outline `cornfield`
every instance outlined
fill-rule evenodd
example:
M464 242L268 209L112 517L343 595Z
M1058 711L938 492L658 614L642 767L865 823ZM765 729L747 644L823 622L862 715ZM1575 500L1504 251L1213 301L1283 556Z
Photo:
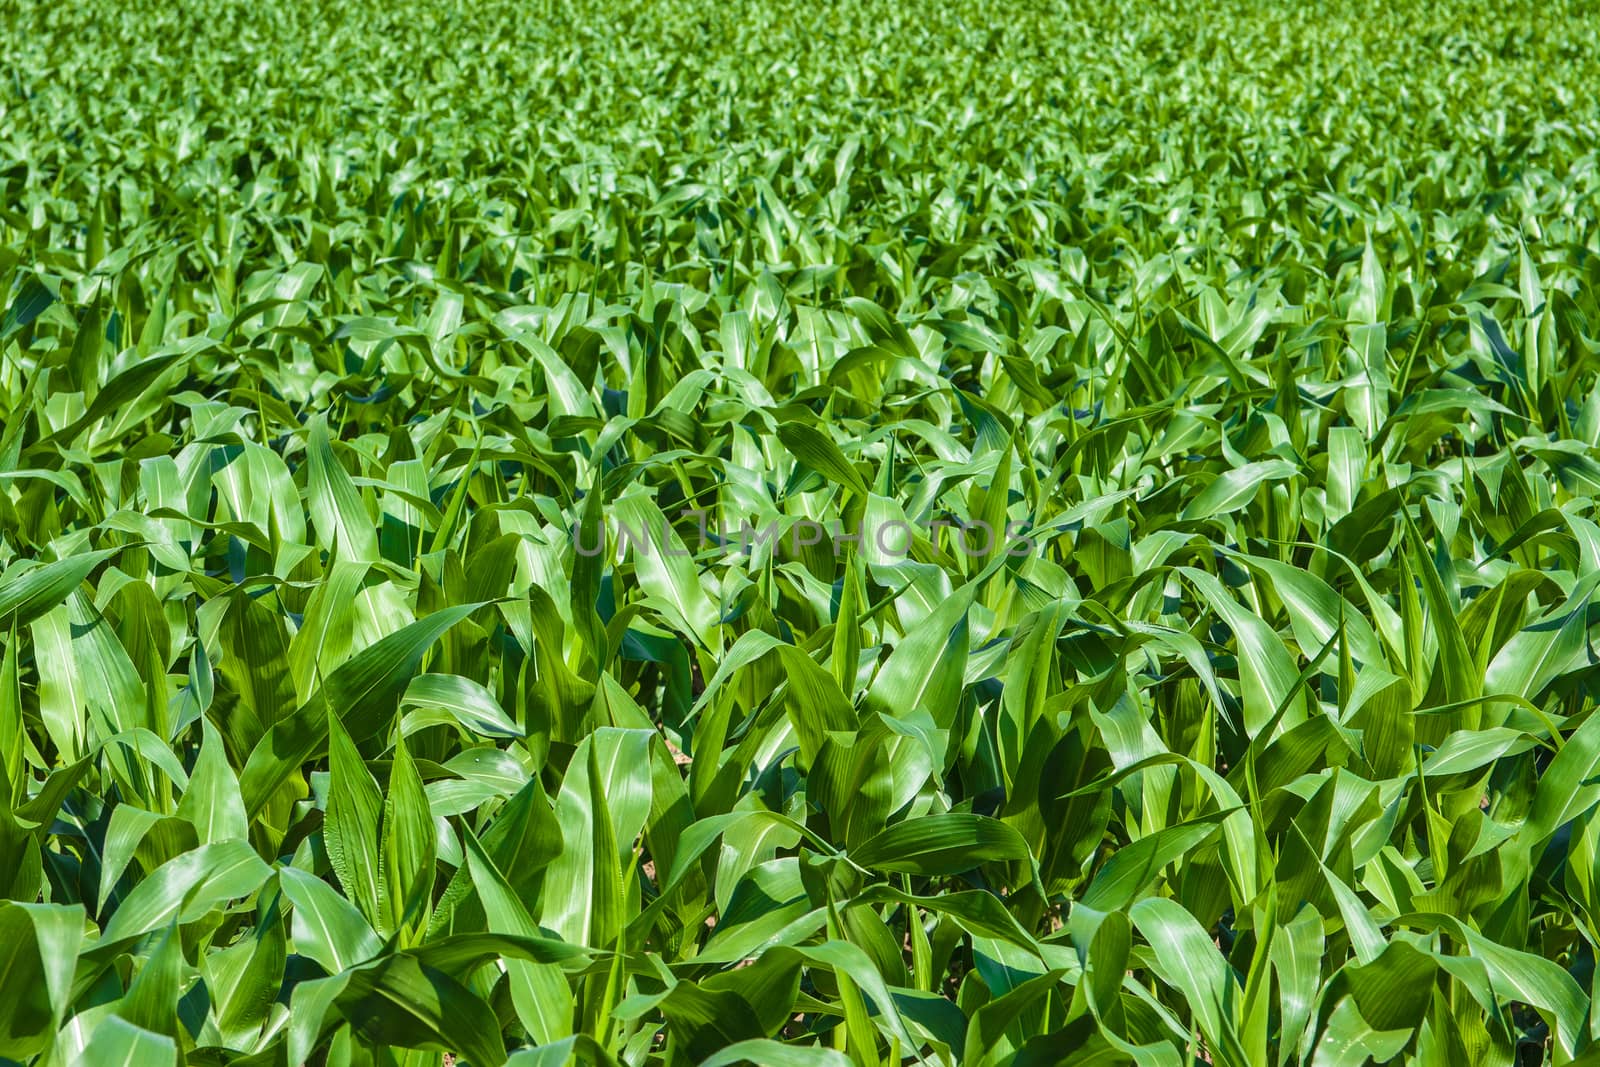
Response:
M0 965L0 1060L57 1067L562 1067L932 1067L1600 1064L1600 601L1600 9L1584 3L1024 3L403 0L369 5L7 0L0 21Z

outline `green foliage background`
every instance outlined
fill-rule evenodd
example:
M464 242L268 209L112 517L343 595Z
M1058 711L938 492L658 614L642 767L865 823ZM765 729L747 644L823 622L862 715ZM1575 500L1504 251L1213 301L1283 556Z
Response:
M0 4L0 882L0 1058L46 1064L632 1064L1511 1064L1600 1062L1600 723L1595 708L1600 469L1600 21L1592 4L1137 4L643 3L141 4ZM960 522L1026 526L1027 539L972 552ZM704 541L700 525L779 531L748 546ZM919 531L904 553L871 534L905 522Z

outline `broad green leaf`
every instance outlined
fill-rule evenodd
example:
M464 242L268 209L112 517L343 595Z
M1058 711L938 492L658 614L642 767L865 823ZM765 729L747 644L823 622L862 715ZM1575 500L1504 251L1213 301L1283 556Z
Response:
M969 814L946 813L926 816L892 825L851 852L852 861L865 868L923 875L955 874L989 861L1029 858L1027 843L1013 828L997 820Z
M97 1025L92 1038L81 1054L80 1063L87 1067L158 1067L179 1062L177 1044L171 1036L156 1033L139 1027L117 1016L108 1016Z
M481 604L468 604L442 609L404 627L369 646L335 671L311 700L277 725L254 747L239 777L247 813L258 813L273 791L324 744L328 714L338 714L353 740L360 741L382 731L392 717L407 684L418 671L429 647Z
M118 548L72 555L66 558L43 564L13 563L0 577L0 628L8 631L16 626L26 625L60 603L81 584L91 571L117 553Z
M442 708L469 730L484 737L520 737L524 732L507 717L492 694L481 685L463 677L452 675L426 674L412 679L401 700L401 707Z
M135 886L117 908L105 927L103 942L116 942L155 930L176 919L181 925L197 920L212 909L254 893L272 875L272 871L243 840L226 840L202 846L168 861Z
M336 999L340 1012L371 1041L408 1048L456 1050L471 1063L499 1067L507 1058L500 1032L491 1007L458 982L404 954L388 956L354 970Z
M379 831L385 804L384 797L361 755L335 714L328 718L330 783L323 829L324 845L331 865L347 900L355 904L367 921L381 927L387 925L388 916L379 909L378 886L382 880L379 861L380 839Z
M245 840L248 835L248 823L241 799L237 777L228 762L220 734L207 719L202 726L203 739L197 760L177 809L178 817L188 819L195 827L199 843L206 844L233 839Z
M796 459L864 499L869 494L866 483L840 450L837 444L822 431L801 422L783 422L778 425L777 435L785 447Z
M283 867L279 872L283 892L293 906L293 940L297 951L320 964L328 974L337 974L377 956L383 944L357 909L320 879L292 867Z
M332 450L325 419L312 419L306 447L308 466L309 511L317 534L319 547L345 560L370 563L378 559L378 547L372 524L358 490Z
M403 737L397 733L387 786L383 799L382 816L379 832L376 895L377 905L375 927L385 937L400 933L402 945L409 941L409 930L425 925L431 907L436 855L436 832L421 779ZM359 833L361 824L358 819L353 831Z

